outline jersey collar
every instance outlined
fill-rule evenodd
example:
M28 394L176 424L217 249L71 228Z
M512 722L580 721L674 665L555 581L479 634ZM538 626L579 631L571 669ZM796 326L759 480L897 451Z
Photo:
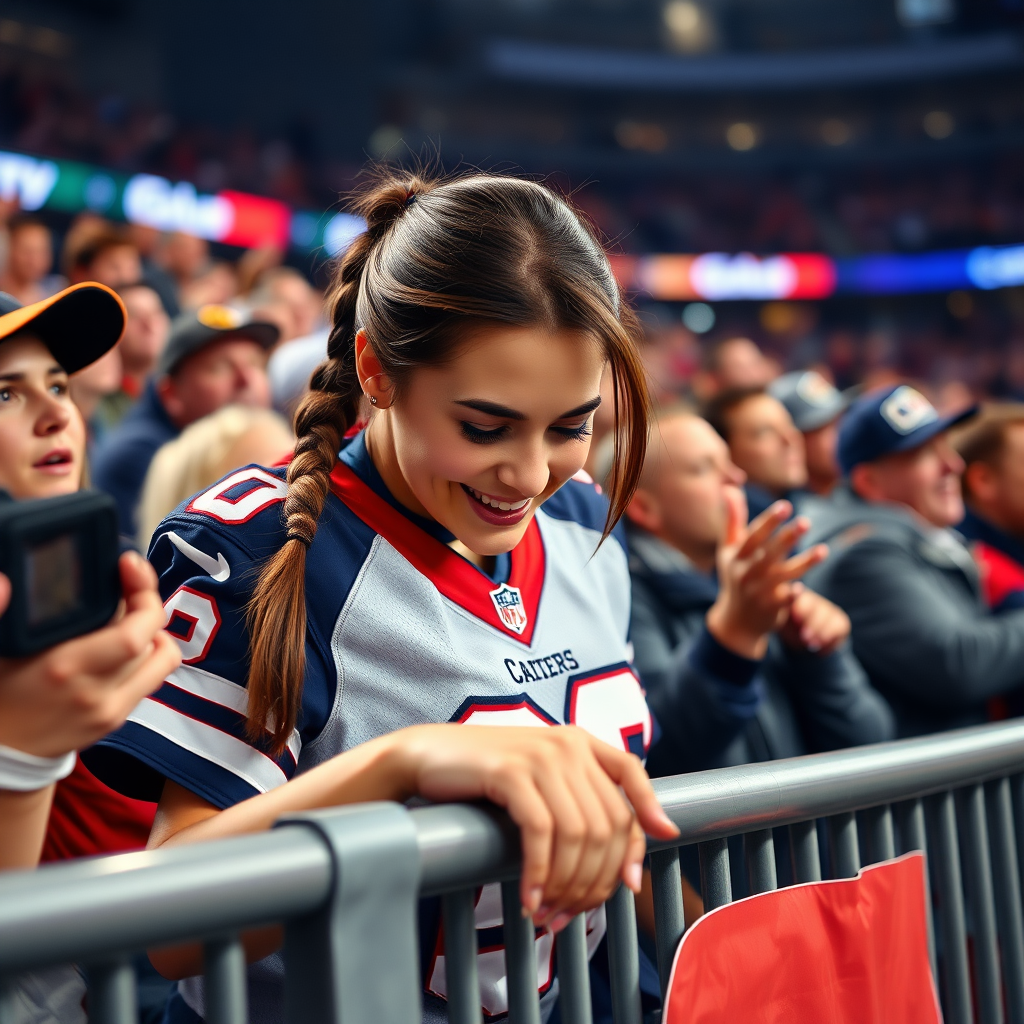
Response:
M532 642L545 574L545 551L536 517L531 521L523 538L510 553L511 565L508 582L496 585L468 561L417 525L387 502L342 461L337 461L331 476L331 490L359 519L385 539L415 568L432 582L440 593L483 622L502 633L529 646Z

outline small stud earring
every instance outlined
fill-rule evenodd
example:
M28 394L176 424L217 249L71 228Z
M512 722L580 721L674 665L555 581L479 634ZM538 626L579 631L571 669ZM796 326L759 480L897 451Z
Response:
M376 406L378 403L377 397L373 396L369 396L369 401L371 405Z

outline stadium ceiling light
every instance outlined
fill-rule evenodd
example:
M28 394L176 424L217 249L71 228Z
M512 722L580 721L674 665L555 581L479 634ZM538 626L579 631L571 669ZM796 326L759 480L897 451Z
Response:
M705 9L691 0L668 0L663 9L663 20L673 48L684 53L698 53L711 48L715 41L715 31L713 22Z
M936 140L941 140L950 136L955 128L955 121L951 114L942 110L934 110L925 115L922 122L923 129L928 136Z
M731 148L736 151L747 151L752 149L758 144L758 133L752 124L745 122L737 122L730 125L726 131L726 141Z
M823 141L828 145L836 147L844 145L852 138L852 129L848 122L838 118L828 118L820 125L820 134Z

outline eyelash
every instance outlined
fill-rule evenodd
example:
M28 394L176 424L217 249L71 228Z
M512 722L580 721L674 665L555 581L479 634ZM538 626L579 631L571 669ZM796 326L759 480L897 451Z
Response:
M496 443L504 437L509 429L506 425L490 430L486 430L476 427L466 421L461 421L461 429L465 438L473 443L484 444ZM585 422L578 427L573 428L551 427L550 429L568 440L580 441L591 435L591 430L588 423Z

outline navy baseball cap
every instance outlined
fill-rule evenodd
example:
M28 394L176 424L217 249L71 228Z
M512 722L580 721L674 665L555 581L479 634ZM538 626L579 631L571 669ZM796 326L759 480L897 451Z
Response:
M225 305L208 304L195 311L182 314L172 324L170 334L157 365L157 375L162 376L170 374L190 355L223 338L230 336L251 340L266 349L271 348L279 338L279 328L268 321L255 320L242 311Z
M805 370L785 374L772 381L768 386L768 392L785 406L798 430L802 433L814 431L836 420L849 406L851 398L842 393L816 370Z
M870 391L851 405L840 423L837 456L843 473L847 474L857 465L869 462L891 454L913 450L975 413L977 405L952 415L941 416L925 396L909 385L900 385Z

